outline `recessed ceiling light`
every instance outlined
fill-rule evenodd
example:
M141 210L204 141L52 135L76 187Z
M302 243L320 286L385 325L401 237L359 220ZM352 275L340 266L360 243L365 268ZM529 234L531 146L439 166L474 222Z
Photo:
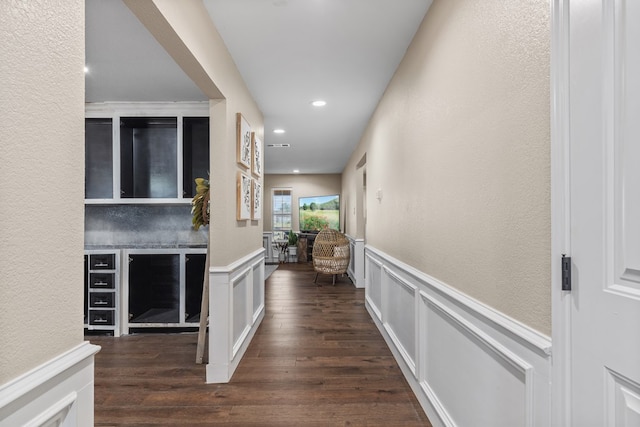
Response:
M285 130L283 129L274 129L274 131L273 132L277 134L281 134L285 133Z
M300 173L300 170L299 169L295 169L294 168L293 173Z
M89 68L86 66L84 66L84 72L85 74L89 72Z
M322 100L316 100L312 102L311 101L311 105L313 105L315 107L321 107L326 105L326 101Z

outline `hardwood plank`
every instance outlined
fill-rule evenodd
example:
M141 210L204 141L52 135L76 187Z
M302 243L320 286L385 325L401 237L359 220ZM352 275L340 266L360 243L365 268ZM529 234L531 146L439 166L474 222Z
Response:
M266 313L262 323L229 384L205 384L205 367L194 363L198 333L167 334L149 333L118 337L91 336L86 338L103 348L96 356L95 377L95 426L155 426L186 425L195 427L216 425L237 426L431 426L405 380L390 351L365 309L363 290L355 288L342 276L333 287L329 278L320 279L321 287L313 283L314 273L309 264L282 264L267 280L265 297Z

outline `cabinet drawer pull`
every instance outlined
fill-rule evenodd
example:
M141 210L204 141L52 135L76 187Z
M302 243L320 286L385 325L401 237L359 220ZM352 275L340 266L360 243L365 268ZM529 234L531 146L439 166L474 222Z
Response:
M94 263L94 267L108 267L109 265L108 263L104 263L100 262L95 264Z
M108 323L108 320L106 319L95 319L94 318L93 323Z
M110 283L106 282L94 282L94 286L106 286Z
M96 305L107 305L110 303L107 301L95 301L94 304L94 305L98 306Z

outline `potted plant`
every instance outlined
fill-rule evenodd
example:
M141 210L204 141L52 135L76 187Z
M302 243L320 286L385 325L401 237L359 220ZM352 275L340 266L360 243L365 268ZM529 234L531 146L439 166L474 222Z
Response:
M290 230L288 234L288 236L289 256L295 258L293 259L297 259L297 249L298 235L291 230Z

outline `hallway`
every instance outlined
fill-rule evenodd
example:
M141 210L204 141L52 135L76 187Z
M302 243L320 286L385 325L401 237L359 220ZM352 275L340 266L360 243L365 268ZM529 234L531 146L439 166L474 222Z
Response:
M313 282L315 274L309 264L283 264L266 280L266 311L265 318L229 384L204 384L205 368L194 363L197 334L147 334L122 337L90 337L92 343L103 347L96 357L95 380L95 426L185 425L198 426L223 424L241 426L431 426L364 306L364 290L354 288L347 277L340 278L333 287L329 276L319 276L317 287Z

